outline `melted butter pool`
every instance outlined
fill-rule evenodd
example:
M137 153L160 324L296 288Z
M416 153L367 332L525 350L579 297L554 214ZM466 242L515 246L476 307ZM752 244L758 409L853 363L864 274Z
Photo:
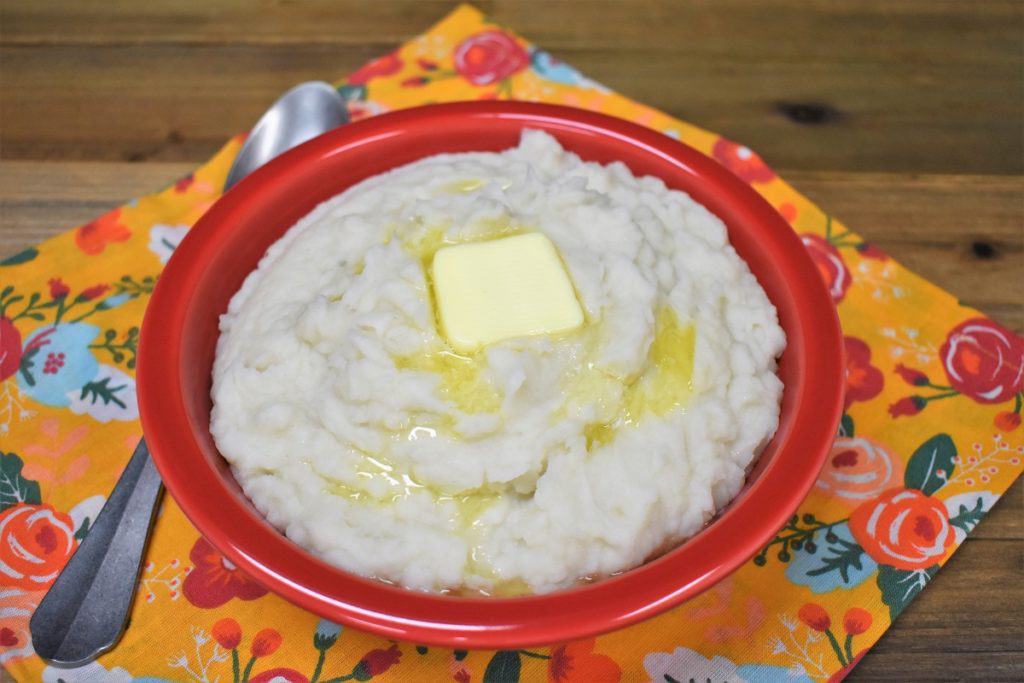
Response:
M484 375L486 365L482 357L478 354L467 356L446 349L437 351L429 351L394 359L395 365L400 369L427 372L440 377L437 392L439 397L454 404L459 410L468 413L482 413L495 412L500 408L502 397Z
M481 179L467 179L450 183L445 189L450 192L455 193L467 193L475 191L479 189L484 185L484 181Z
M477 220L473 225L474 230L471 234L461 237L448 235L448 226L440 225L421 228L403 239L402 246L421 262L425 273L429 277L434 254L443 247L496 239L524 233L525 229L511 221L507 216Z
M624 390L618 414L613 419L588 424L584 430L588 450L610 443L620 429L636 424L647 415L661 416L677 408L682 408L693 392L692 379L695 352L696 332L693 325L680 323L674 310L666 305L660 309L656 321L655 336L649 349L647 369Z

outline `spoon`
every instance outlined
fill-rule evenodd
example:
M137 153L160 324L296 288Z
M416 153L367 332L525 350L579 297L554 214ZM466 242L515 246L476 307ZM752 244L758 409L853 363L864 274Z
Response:
M243 178L272 159L298 145L346 123L348 118L344 100L334 87L322 81L310 81L298 85L287 91L266 111L253 128L228 173L224 188L225 192Z
M33 645L38 655L56 665L70 667L86 663L112 648L124 632L138 583L142 560L163 488L145 441L141 439L127 466L87 535L36 609L30 621ZM247 175L281 153L347 122L345 102L333 87L324 82L312 81L297 85L282 95L264 114L253 128L229 171L224 188L225 192Z

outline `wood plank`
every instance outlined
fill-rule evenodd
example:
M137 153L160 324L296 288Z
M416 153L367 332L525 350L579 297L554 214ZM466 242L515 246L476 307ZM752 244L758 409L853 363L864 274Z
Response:
M187 160L198 162L213 154L228 137L249 128L272 101L296 82L343 73L381 53L380 47L338 47L326 45L271 48L240 46L181 48L172 45L109 47L2 47L0 55L5 70L0 91L0 117L3 121L2 151L5 159Z
M196 166L191 163L170 163L146 164L91 162L19 162L1 161L0 166L0 256L9 255L86 222L134 197L153 192L184 176Z
M777 166L815 169L1020 173L1024 168L1024 142L1019 124L1024 108L1024 55L1019 48L1024 6L1017 2L855 2L780 2L769 12L753 0L615 3L524 0L482 3L493 15L609 85L640 100L751 145ZM299 80L336 77L425 28L454 4L449 2L303 3L220 3L122 2L68 8L49 2L6 4L0 17L5 75L0 84L0 114L4 119L5 158L202 159L230 134L245 128L280 91Z
M897 49L908 59L927 62L936 45L962 45L965 59L981 62L1016 61L1013 28L1021 22L1022 9L1016 0L902 0L898 4L885 0L776 0L768 13L760 0L691 0L686 3L646 0L477 0L471 3L495 20L554 49L606 46L610 49L641 47L683 53L699 49L752 61L768 56L801 60L842 50L856 59L867 42L891 50ZM63 0L35 0L31 3L7 4L0 11L6 30L0 41L10 44L117 44L138 43L239 44L324 43L365 45L369 43L403 40L422 31L460 4L459 0L326 0L282 2L271 0L219 0L216 4L197 0L111 0L97 5L81 5ZM690 42L662 40L674 30L689 31ZM905 39L900 44L886 40L898 36ZM827 36L813 33L823 29L830 32ZM838 42L822 40L834 35Z
M0 161L0 201L13 203L28 202L38 205L48 201L57 206L67 205L74 206L93 203L102 205L101 212L135 197L158 191L194 170L197 165L190 162L129 163L91 162ZM54 227L55 232L75 226L73 224ZM79 221L92 219L94 215L81 214ZM14 214L4 217L14 220ZM15 221L7 229L13 229Z
M781 174L867 239L880 245L906 266L955 292L964 302L986 311L1013 329L1024 332L1024 301L1009 283L1024 281L1024 179L1012 177L946 176L788 172ZM132 197L161 188L192 169L190 163L0 162L0 200L5 205L0 222L0 250L8 254L87 220Z
M1003 652L999 653L983 652L947 654L937 650L935 652L916 655L900 652L878 654L872 650L845 680L854 683L860 681L906 683L910 681L977 681L987 683L998 681L1020 681L1024 675L1024 669L1021 665L1022 656L1020 652Z
M1015 283L1024 282L1024 178L921 175L812 173L782 170L781 174L820 206L825 208L866 239L876 243L913 271L953 292L965 303L984 311L1018 332L1024 331L1024 301Z
M997 680L1024 680L1024 621L1020 617L1024 599L1024 585L1020 580L1024 544L1020 541L998 541L976 540L972 537L936 576L929 587L915 600L883 636L848 679L854 681L962 680L992 681Z
M898 631L875 646L878 651L924 652L936 648L946 652L999 651L1024 650L1024 621L1005 607L1009 605L1024 606L1024 585L1019 579L1024 540L1000 541L976 539L971 537L939 572L929 586L900 617L911 631L922 637L915 640Z

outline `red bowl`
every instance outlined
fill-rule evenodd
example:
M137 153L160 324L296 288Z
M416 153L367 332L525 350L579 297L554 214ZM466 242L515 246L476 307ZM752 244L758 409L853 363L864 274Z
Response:
M472 102L429 106L396 112L344 126L300 146L260 168L213 205L182 242L160 278L145 315L138 362L138 394L145 437L167 488L199 531L230 560L261 584L317 615L391 638L440 645L479 648L509 648L554 643L620 628L670 608L712 586L755 554L790 517L815 481L841 416L843 387L842 340L837 314L817 271L797 236L775 210L746 184L703 154L662 134L616 118L566 107L513 102ZM623 574L577 588L542 595L513 598L460 598L410 591L354 575L319 560L280 534L255 510L234 479L209 432L211 376L220 315L267 248L316 205L368 177L427 156L442 153L506 149L515 146L523 128L544 129L584 159L604 163L622 161L636 174L660 177L669 187L685 191L726 222L732 244L748 264L776 307L789 341L778 368L785 386L778 433L760 457L739 497L700 533L667 554Z

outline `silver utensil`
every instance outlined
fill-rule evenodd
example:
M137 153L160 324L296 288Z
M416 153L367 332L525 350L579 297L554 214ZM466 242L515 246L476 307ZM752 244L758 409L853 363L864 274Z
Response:
M29 623L36 654L58 666L76 666L90 661L113 647L124 632L137 587L144 553L163 488L146 443L142 439L87 535L36 609ZM268 109L253 128L229 171L224 188L225 192L244 177L276 156L347 121L347 111L343 99L331 85L316 80L296 86L285 93Z
M240 180L270 160L296 146L343 124L347 121L347 110L344 100L334 87L322 81L311 81L297 85L282 95L264 114L253 128L229 171L224 188L225 192Z

